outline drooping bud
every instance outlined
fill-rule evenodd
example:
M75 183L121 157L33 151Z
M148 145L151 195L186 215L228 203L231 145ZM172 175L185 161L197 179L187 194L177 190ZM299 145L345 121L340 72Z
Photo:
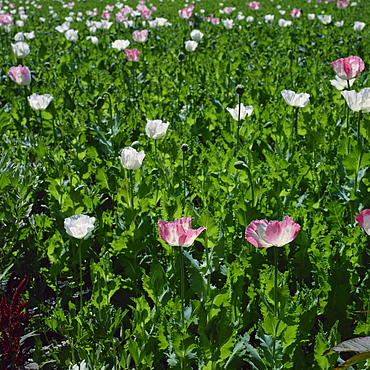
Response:
M249 167L242 161L238 161L234 163L234 166L235 168L241 170L246 169Z
M135 148L133 149L138 149L142 144L138 141L134 141L131 145L131 147Z

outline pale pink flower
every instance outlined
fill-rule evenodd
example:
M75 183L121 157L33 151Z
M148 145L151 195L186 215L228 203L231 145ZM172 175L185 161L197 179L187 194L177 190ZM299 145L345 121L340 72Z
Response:
M251 222L247 227L245 233L245 239L256 247L262 247L266 248L274 246L281 247L291 242L296 236L300 229L300 225L294 222L293 218L285 216L283 221L280 222L278 221L256 220Z
M106 4L105 9L107 9L107 11L112 12L114 9L114 5L107 5Z
M338 0L337 5L337 6L339 9L343 9L347 7L349 5L349 1L342 1Z
M250 8L254 10L258 10L260 7L260 2L251 2L247 4Z
M31 75L30 71L28 67L24 67L21 65L17 66L19 67L11 67L8 72L9 77L18 85L22 86L29 85L31 81Z
M191 218L186 217L182 217L173 221L158 221L159 228L160 238L170 245L175 246L188 247L193 244L198 235L206 228L202 227L196 230L191 228Z
M291 12L290 15L294 18L299 18L301 15L302 14L301 9L294 8Z
M237 8L233 7L226 7L223 9L224 13L229 14L230 14Z
M364 69L365 65L361 58L357 56L351 56L346 58L342 58L331 63L331 65L334 70L338 76L339 77L345 80L349 80L355 78L357 78L360 72Z
M220 23L220 19L215 17L212 17L211 19L211 23L215 25L218 25Z
M145 9L141 11L141 16L143 20L147 20L151 19L152 13L153 12L149 9Z
M119 11L116 15L116 20L118 23L122 23L127 20L127 16L124 14L120 12Z
M132 13L133 9L129 7L124 7L126 8L121 8L120 11L122 14L127 15L131 13Z
M369 236L370 234L370 209L366 209L364 210L356 216L356 221L360 223L360 225Z
M13 18L11 14L0 14L0 26L11 26L13 23Z
M111 13L107 11L103 11L101 16L104 20L105 19L109 20L111 17Z
M139 12L143 12L141 11L148 9L146 5L139 4L139 6L138 4L136 8Z
M137 49L125 49L124 51L126 55L126 59L129 61L133 61L136 62L140 60L140 51Z
M188 9L189 8L186 8L179 10L179 14L180 18L185 19L189 19L192 15L192 10Z
M140 31L137 30L133 32L132 36L133 40L137 42L144 43L148 38L148 30L144 30Z

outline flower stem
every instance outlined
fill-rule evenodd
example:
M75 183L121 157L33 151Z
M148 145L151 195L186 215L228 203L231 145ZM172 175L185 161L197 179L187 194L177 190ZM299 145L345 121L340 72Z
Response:
M361 116L361 111L358 111L357 129L357 138L359 147L361 148L361 143L362 145L361 140L360 130Z
M128 170L129 178L130 195L130 206L133 210L134 208L134 189L132 175L132 170Z
M182 329L184 329L185 319L185 313L184 315L185 307L185 277L184 264L184 260L181 246L179 246L179 252L180 272L180 290L181 310L181 323Z
M278 312L277 292L277 282L278 276L277 278L278 270L278 252L277 247L274 247L274 314L275 318Z
M211 276L211 270L210 253L208 245L208 237L206 233L205 232L204 239L204 245L206 254L207 272L207 300L210 296L211 288L211 280L210 282Z
M109 102L109 106L110 122L112 128L113 126L113 114L112 103L111 96L108 92L104 92L102 95L103 98L105 95L108 96Z
M346 106L346 136L348 139L347 150L347 154L349 153L350 149L349 129L350 122L349 121L349 108L346 103L345 108ZM347 81L347 86L349 90L350 88L350 83L348 79Z
M182 163L183 171L183 210L185 213L186 197L186 175L185 158L185 151L183 151Z
M80 288L80 312L82 312L83 302L83 293L82 288L83 284L82 273L82 250L81 252L82 246L82 240L80 240L80 242L78 246L79 260L79 270Z
M239 93L238 98L238 119L237 124L236 141L236 153L238 152L239 146L239 133L240 123L241 105L241 96Z

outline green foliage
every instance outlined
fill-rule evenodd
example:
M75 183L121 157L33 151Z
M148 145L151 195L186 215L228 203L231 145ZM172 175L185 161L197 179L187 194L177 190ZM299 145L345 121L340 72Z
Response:
M329 62L355 54L363 58L366 66L352 86L357 92L368 85L369 32L354 32L353 22L370 19L365 0L339 10L335 2L279 1L284 17L274 2L261 2L260 10L253 10L244 2L232 1L223 5L237 8L228 15L218 3L208 0L197 1L190 21L179 18L180 2L152 1L157 8L149 22L136 17L132 28L113 20L119 8L111 10L113 23L109 29L96 29L97 45L91 43L88 21L99 20L107 1L79 1L70 9L55 1L42 2L43 8L25 7L28 17L22 28L16 24L8 32L1 26L0 109L0 201L1 283L11 276L29 276L30 328L39 335L25 339L34 359L43 369L64 370L84 361L88 369L110 370L131 369L328 369L350 367L368 355L359 353L347 362L337 354L322 355L344 339L370 335L368 266L370 262L367 235L354 220L359 212L369 207L370 116L349 111L341 94L329 82L336 76ZM282 220L287 214L302 226L295 241L279 249L276 266L273 248L255 248L245 240L245 227L255 219ZM206 227L190 248L171 247L158 236L158 220L172 221L183 216L193 218L193 228ZM64 218L81 213L95 217L95 231L79 243L64 232ZM120 165L120 151L133 143L147 154L140 169L129 172ZM10 51L16 32L35 30L35 38L29 41L31 54L18 62ZM305 108L289 108L279 93L284 89L310 93L310 102ZM237 123L225 108L234 108L239 102L235 88L243 84L242 104L253 106L253 114ZM8 75L9 67L21 64L30 68L33 80L29 86L17 86ZM152 141L145 133L146 119L171 122L165 137ZM112 41L126 39L142 53L139 62L127 61L123 52L112 48ZM33 93L53 95L53 102L43 111L32 110L25 98ZM69 12L75 12L70 27L79 31L78 42L69 41L54 28L63 23ZM184 51L184 45L194 27L204 34L195 52ZM302 17L293 19L291 27L279 27L278 18L288 18L293 6L303 10ZM131 32L148 28L149 38L144 44L133 41ZM333 15L333 22L324 26L316 17L322 13ZM150 27L154 18L165 17L171 25ZM202 19L212 14L221 20L219 26ZM235 25L228 31L222 23L226 19L232 19ZM90 17L84 12L97 7L99 15ZM138 1L127 0L124 4L135 9ZM275 16L272 23L264 22L267 13ZM42 22L46 9L55 11ZM309 13L317 14L314 20L307 19ZM333 24L344 19L343 28ZM14 21L20 18L15 10Z

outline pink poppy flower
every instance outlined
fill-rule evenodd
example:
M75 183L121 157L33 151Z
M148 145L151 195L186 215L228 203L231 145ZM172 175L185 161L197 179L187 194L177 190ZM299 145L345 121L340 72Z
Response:
M135 48L136 49L124 49L125 55L126 53L126 58L128 61L132 61L136 62L140 60L140 52L139 50Z
M23 67L21 64L17 67L14 66L9 69L8 74L11 79L18 85L23 86L29 85L31 82L31 73L28 67Z
M301 9L294 8L291 12L290 15L294 18L298 18L300 17L302 13Z
M170 245L173 246L177 246L188 247L193 244L196 238L206 227L201 227L196 230L191 228L191 218L186 217L182 217L173 221L158 221L160 237L162 239Z
M262 247L266 248L274 246L279 247L283 246L291 242L296 236L301 227L300 225L294 222L293 218L285 216L283 221L279 222L280 221L255 220L248 225L245 232L245 238L252 244L256 247Z
M357 56L351 56L349 57L340 59L331 63L332 68L333 68L336 73L341 79L348 80L355 78L357 78L360 72L364 69L365 65L361 58Z
M247 4L250 8L254 10L258 10L260 7L260 2L251 2Z
M124 14L120 12L118 13L116 13L116 20L118 23L122 23L127 20L127 16Z
M153 12L149 9L145 9L141 11L141 15L143 20L147 20L151 19L152 13Z
M148 37L148 30L144 30L140 31L137 30L133 32L132 37L134 41L142 43L146 41Z
M340 0L337 2L337 6L339 9L343 9L345 8L349 5L349 1L341 1Z
M111 13L107 11L102 12L102 15L101 15L103 19L105 19L109 20L111 17Z
M369 236L370 234L370 209L366 209L364 210L356 216L356 221L360 223L360 225Z
M180 18L185 19L189 19L192 15L192 10L187 8L185 8L180 10L179 9L179 14Z

